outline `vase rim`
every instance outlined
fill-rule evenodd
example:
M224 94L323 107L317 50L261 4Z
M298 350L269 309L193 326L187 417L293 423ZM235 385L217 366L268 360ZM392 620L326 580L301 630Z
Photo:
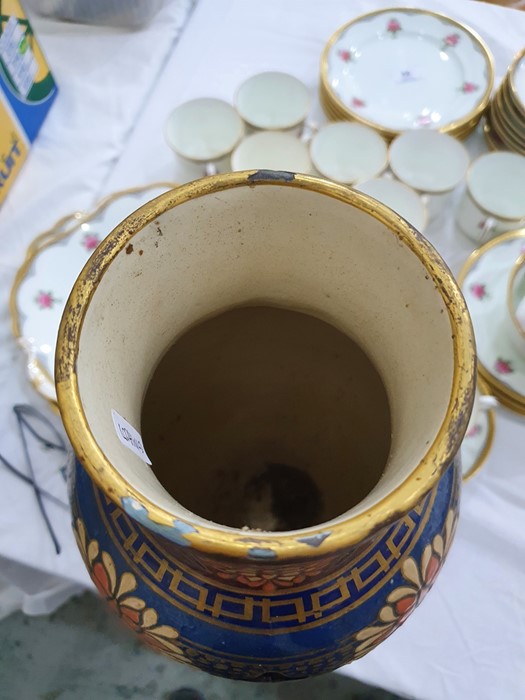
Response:
M95 484L120 507L130 502L147 513L151 526L170 540L170 529L187 528L186 542L197 550L238 557L269 561L285 558L313 557L355 545L410 511L438 481L457 453L467 427L474 398L476 362L473 331L465 300L452 274L433 246L403 218L370 196L314 176L274 171L243 171L215 175L188 183L165 193L144 205L128 217L111 232L90 259L75 282L62 317L57 342L55 375L58 403L65 428L77 458ZM138 232L165 212L188 201L227 189L253 186L275 186L305 189L325 195L355 207L379 220L421 261L441 296L448 313L451 329L454 364L450 397L445 415L434 440L421 460L403 481L373 505L354 515L292 532L263 532L228 529L193 523L183 517L174 518L173 513L153 502L128 482L109 461L97 443L89 427L81 402L76 368L81 330L90 301L100 281L112 262Z

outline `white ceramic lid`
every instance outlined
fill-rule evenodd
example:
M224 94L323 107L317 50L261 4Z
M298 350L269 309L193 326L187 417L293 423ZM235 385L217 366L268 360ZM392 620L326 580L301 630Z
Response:
M170 147L179 155L190 160L202 162L213 161L230 153L235 147L242 137L244 132L243 122L233 107L225 101L213 98L199 98L179 105L169 116L165 125L165 137Z
M478 205L490 214L506 219L514 219L518 220L525 217L525 157L515 153L505 152L494 152L481 155L472 165L468 173L468 186L471 196Z
M376 178L360 185L356 188L360 191L371 196L390 207L409 222L415 228L420 231L424 230L427 220L427 213L426 208L419 195L411 188L398 181L385 178Z
M424 128L447 129L467 122L481 112L489 99L493 81L492 59L487 48L476 34L463 25L443 15L427 11L408 8L392 8L363 15L340 29L328 43L322 62L322 78L324 84L341 108L360 119L394 133L410 128Z
M231 162L233 171L261 169L307 173L311 173L311 164L308 147L302 141L290 134L276 131L261 131L245 138L237 147L232 155Z
M336 122L324 125L313 138L310 145L310 152L313 163L319 172L326 177L335 181L347 184L353 184L372 179L383 171L387 164L387 147L383 138L371 128L357 123L345 122Z
M458 140L451 136L437 131L409 130L400 135L391 143L389 151L390 166L395 175L406 184L420 191L431 193L445 192L454 188L465 176L469 162L469 156L467 150Z
M310 95L308 89L300 80L293 76L282 72L263 72L250 77L239 87L235 99L235 105L242 118L253 127L270 130L291 128L304 120L308 113L310 105Z

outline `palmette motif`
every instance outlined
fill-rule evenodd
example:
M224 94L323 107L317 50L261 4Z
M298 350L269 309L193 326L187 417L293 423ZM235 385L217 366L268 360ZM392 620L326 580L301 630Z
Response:
M158 615L154 609L147 607L145 601L133 594L137 588L137 581L135 576L129 572L118 574L112 557L108 552L100 550L98 541L94 539L88 541L84 524L81 519L77 518L74 523L74 532L81 554L92 579L96 586L99 593L106 601L112 612L116 613L130 629L139 634L146 645L182 662L186 660L180 646L175 642L180 635L173 627L158 624Z
M296 679L327 672L366 654L399 627L428 593L446 557L455 529L460 476L457 464L452 464L432 491L411 511L352 551L337 551L292 561L256 562L201 552L190 546L179 546L142 526L95 487L78 463L73 488L74 527L80 551L97 589L120 618L147 646L176 660L193 665L209 672L243 680Z

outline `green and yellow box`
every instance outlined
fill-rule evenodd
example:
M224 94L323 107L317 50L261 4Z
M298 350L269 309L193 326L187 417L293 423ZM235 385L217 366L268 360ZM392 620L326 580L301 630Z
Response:
M0 0L0 206L4 200L25 159L32 144L57 94L57 88L39 45L34 36L32 28L18 0Z

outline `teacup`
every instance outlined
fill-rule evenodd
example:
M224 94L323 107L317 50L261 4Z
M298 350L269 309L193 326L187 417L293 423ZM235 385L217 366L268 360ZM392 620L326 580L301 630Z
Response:
M330 123L322 126L312 139L310 146L310 154L316 169L324 176L339 183L354 185L374 178L384 171L387 165L387 146L383 138L375 131L369 127L362 124L342 121Z
M185 162L199 165L199 175L214 173L221 169L228 169L228 157L244 135L244 125L240 117L232 106L223 100L212 98L199 98L181 104L172 111L165 123L165 137L168 144L177 156Z
M519 228L525 223L525 157L515 153L505 152L494 152L480 155L469 168L466 187L456 213L456 222L464 234L479 244L504 232Z
M309 90L300 80L293 76L282 72L269 71L254 75L244 81L238 89L234 99L235 106L239 114L251 129L280 130L299 129L308 114L311 100Z
M525 355L525 253L521 253L511 270L509 277L507 288L508 328L510 336L514 347L521 355Z
M403 183L388 177L376 178L359 185L356 189L375 198L388 206L404 218L415 228L422 233L427 225L428 215L426 205L421 196L414 190Z
M478 387L476 387L472 412L467 428L466 435L468 437L471 431L477 423L480 414L493 408L497 407L498 403L497 399L493 395L482 394Z
M419 129L407 131L399 135L391 144L389 150L389 162L391 170L398 179L426 197L427 204L431 217L441 211L448 197L464 178L469 164L469 155L463 144L452 136L434 130L428 131Z
M312 167L308 147L303 141L291 134L279 131L259 131L248 136L237 146L231 157L231 171L262 169L303 173L310 174Z

